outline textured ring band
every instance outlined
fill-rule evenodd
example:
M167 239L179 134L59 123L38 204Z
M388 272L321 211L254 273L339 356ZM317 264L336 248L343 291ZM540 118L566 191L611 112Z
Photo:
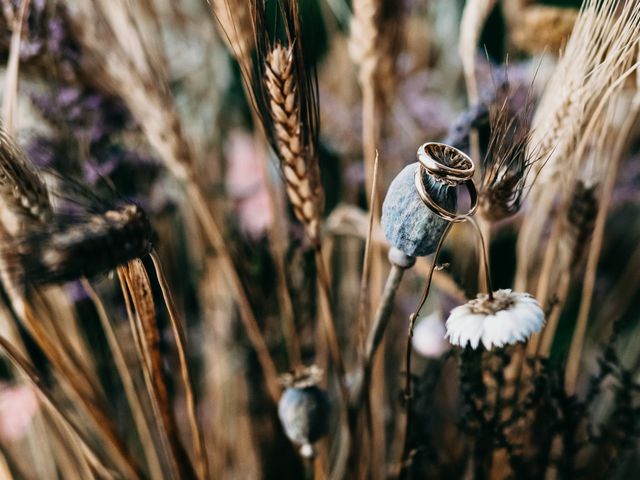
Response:
M424 204L438 216L450 222L458 223L464 221L466 217L474 213L478 204L478 199L476 187L472 179L469 179L463 182L469 193L471 205L467 213L465 214L459 214L456 212L450 212L437 204L428 193L422 179L422 171L427 169L421 164L419 164L416 169L414 180L416 188L420 197Z
M432 142L428 142L419 147L417 154L418 160L424 169L437 180L457 185L465 182L473 177L475 170L475 166L471 158L458 149L442 143ZM451 159L456 166L449 166L435 159L437 153L441 154L437 156L445 156Z

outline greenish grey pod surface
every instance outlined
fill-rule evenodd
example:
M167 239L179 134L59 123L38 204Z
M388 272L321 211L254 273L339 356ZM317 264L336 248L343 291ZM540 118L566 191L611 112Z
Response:
M301 453L306 456L311 455L313 451L311 445L327 433L329 417L330 405L327 393L316 386L309 386L304 388L288 387L279 401L278 412L281 423L289 439L302 447Z
M383 204L381 223L386 237L390 244L410 256L427 256L434 252L438 242L446 227L448 222L437 215L423 203L415 187L414 176L419 162L415 162L405 167L395 178L389 187ZM427 192L436 203L448 211L455 212L457 201L455 188L436 181L423 171L423 179Z

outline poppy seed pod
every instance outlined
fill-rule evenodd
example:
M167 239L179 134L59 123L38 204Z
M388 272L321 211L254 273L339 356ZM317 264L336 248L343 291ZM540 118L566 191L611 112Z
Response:
M447 225L448 221L440 217L425 205L416 189L414 176L419 164L415 162L405 167L395 178L390 185L383 204L381 223L386 237L390 244L410 256L427 256L434 252L438 242ZM434 202L449 211L455 211L457 202L455 187L436 180L426 172L422 171L422 179L427 192Z
M314 385L300 387L292 386L285 390L279 402L278 413L281 423L287 436L291 441L300 446L300 454L307 458L313 457L315 451L311 445L327 434L330 406L327 392Z

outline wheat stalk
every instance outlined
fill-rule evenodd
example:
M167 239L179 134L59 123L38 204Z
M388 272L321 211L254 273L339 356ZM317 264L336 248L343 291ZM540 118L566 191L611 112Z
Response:
M192 442L199 478L205 479L209 477L209 470L202 431L199 427L197 419L196 404L193 383L188 366L188 362L186 354L186 335L184 331L183 323L178 319L178 315L161 265L160 260L155 251L152 251L150 255L155 269L156 276L162 292L164 302L168 312L173 335L176 343L180 369L180 373L186 399L187 415L192 437Z
M83 287L96 308L97 315L105 334L107 342L114 357L114 363L122 381L126 395L138 433L140 437L151 478L155 480L162 480L162 467L156 450L153 446L153 437L145 415L142 400L136 389L133 376L126 363L125 355L119 342L113 325L110 320L105 307L100 297L91 284L87 279L82 279Z
M6 127L9 133L13 133L17 100L20 56L20 50L24 20L28 14L29 0L23 0L20 5L18 10L17 15L13 14L12 23L12 33L10 49L6 73L2 106L2 111Z
M57 399L44 383L41 376L33 367L25 357L8 341L4 337L0 336L0 348L14 366L28 378L36 388L42 399L49 408L51 412L64 427L69 430L74 439L79 442L82 454L86 460L90 465L92 470L102 475L106 478L111 478L116 473L104 463L100 456L100 452L97 448L93 447L87 435L75 424ZM137 475L133 470L129 474Z
M603 138L598 133L603 127L603 111L623 88L627 77L633 73L636 51L640 42L640 10L634 8L635 2L627 2L618 10L618 2L614 0L603 2L587 0L576 22L572 35L541 100L534 117L529 148L534 149L545 161L536 171L537 180L531 187L532 209L523 222L518 242L518 263L516 277L516 289L525 289L533 252L537 252L544 225L557 195L565 197L571 189L573 179L589 159L588 150L593 147L595 138Z
M168 458L173 474L178 478L196 478L193 468L186 452L180 440L176 419L173 410L163 369L163 362L159 347L160 333L158 328L154 303L149 278L141 261L137 259L117 268L130 322L138 353L143 369L145 383L150 396L155 416L159 421L159 426L162 433L163 443L168 453Z
M478 102L478 90L475 72L475 62L478 43L484 25L497 0L469 0L465 3L460 28L460 34L458 46L458 51L462 62L467 90L469 98L469 103L474 104Z
M269 97L270 116L273 122L278 155L282 162L282 170L286 185L287 194L297 219L305 226L305 231L313 243L319 243L319 229L323 204L323 194L319 179L319 166L316 158L308 158L301 132L304 127L301 122L298 83L294 70L293 47L287 48L280 44L276 44L266 57L265 83Z
M593 238L588 254L586 270L582 291L582 296L575 329L570 347L565 376L565 388L570 395L575 393L585 335L595 287L597 265L600 258L607 216L615 183L622 157L630 140L630 136L640 115L640 90L637 90L632 100L630 109L624 122L621 127L614 119L607 123L609 128L603 128L604 138L614 140L607 142L603 142L603 148L599 151L603 155L609 154L611 159L604 177L597 214L593 231Z
M255 46L255 39L253 31L250 8L250 3L245 1L237 0L207 0L210 6L212 14L215 18L222 34L222 37L231 53L232 53L243 70L249 73L251 72L252 52Z

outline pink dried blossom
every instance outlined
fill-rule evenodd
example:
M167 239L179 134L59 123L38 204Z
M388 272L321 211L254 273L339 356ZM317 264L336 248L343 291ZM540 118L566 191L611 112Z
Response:
M15 441L21 439L26 433L38 408L38 401L36 393L32 387L25 385L17 385L13 386L6 384L0 384L0 438L6 441Z
M273 218L273 214L264 175L265 152L256 143L253 137L249 134L239 130L231 133L225 145L225 153L228 164L228 169L226 179L227 190L234 201L234 205L241 229L254 240L260 238L271 225Z

